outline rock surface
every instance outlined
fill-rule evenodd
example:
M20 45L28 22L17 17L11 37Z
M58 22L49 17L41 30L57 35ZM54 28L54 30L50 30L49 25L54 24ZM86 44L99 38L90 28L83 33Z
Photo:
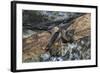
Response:
M31 60L34 61L39 61L40 59L41 54L45 52L44 48L45 48L49 38L50 38L50 33L46 32L42 32L42 33L35 34L30 36L31 37L25 38L23 40L23 62L26 62Z
M86 14L78 18L73 20L73 22L69 28L66 30L69 31L73 30L74 32L74 37L73 35L74 40L77 40L86 36L90 36L91 32L90 34L91 28L91 14Z
M71 42L69 41L66 43L59 44L59 42L55 42L53 45L52 49L48 51L45 50L46 46L47 45L49 40L51 36L51 33L47 32L49 31L45 31L37 32L37 33L30 36L26 38L23 38L23 54L22 52L23 56L22 54L23 60L22 58L23 62L43 62L48 61L46 62L51 61L60 61L75 60L84 60L91 59L91 32L90 33L91 29L91 21L90 21L91 16L90 14L86 14L84 15L79 17L71 21L73 21L73 22L68 29L66 29L68 33L69 32L73 30L74 32L73 36L70 38L73 38L73 41ZM67 32L66 37L67 37L67 33L68 34Z

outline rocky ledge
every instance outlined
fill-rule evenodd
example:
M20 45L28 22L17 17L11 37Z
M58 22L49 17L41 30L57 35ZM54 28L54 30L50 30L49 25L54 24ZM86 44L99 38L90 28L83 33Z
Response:
M52 35L50 32L46 31L37 32L34 34L33 34L30 36L23 38L23 43L22 60L24 63L33 62L41 62L56 61L61 61L76 60L86 60L91 59L91 34L90 29L91 31L90 24L91 26L90 20L91 16L90 14L86 14L84 15L79 17L74 19L75 20L71 20L73 21L68 29L65 29L68 33L66 33L66 36L67 39L69 36L67 36L69 34L70 34L70 31L74 30L73 34L74 35L70 36L70 39L72 39L71 41L67 41L66 43L59 44L59 41L55 42L50 49L50 50L47 51L46 48L47 45L50 40L50 39Z

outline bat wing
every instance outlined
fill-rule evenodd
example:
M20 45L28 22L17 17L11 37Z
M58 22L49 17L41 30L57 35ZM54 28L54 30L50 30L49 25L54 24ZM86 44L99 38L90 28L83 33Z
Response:
M59 35L59 32L55 32L57 33L54 33L48 43L46 48L48 49L52 48L51 47L55 42Z

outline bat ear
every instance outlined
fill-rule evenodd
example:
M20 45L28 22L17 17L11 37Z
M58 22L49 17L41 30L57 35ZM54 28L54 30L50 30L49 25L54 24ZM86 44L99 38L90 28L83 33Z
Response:
M74 29L70 30L66 31L66 30L62 32L62 38L64 42L67 42L73 39L74 31Z
M74 35L74 31L76 30L73 29L71 30L66 31L65 35L68 36L72 37Z
M61 33L62 37L61 37L63 42L67 42L68 40L67 36L66 35L66 30L62 30Z

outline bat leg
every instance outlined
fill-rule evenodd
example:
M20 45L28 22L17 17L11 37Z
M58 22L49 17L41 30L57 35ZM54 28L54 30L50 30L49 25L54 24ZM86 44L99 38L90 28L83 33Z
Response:
M60 46L61 51L60 49L61 53L61 56L63 56L64 48L63 43L61 38L59 41L61 48Z

